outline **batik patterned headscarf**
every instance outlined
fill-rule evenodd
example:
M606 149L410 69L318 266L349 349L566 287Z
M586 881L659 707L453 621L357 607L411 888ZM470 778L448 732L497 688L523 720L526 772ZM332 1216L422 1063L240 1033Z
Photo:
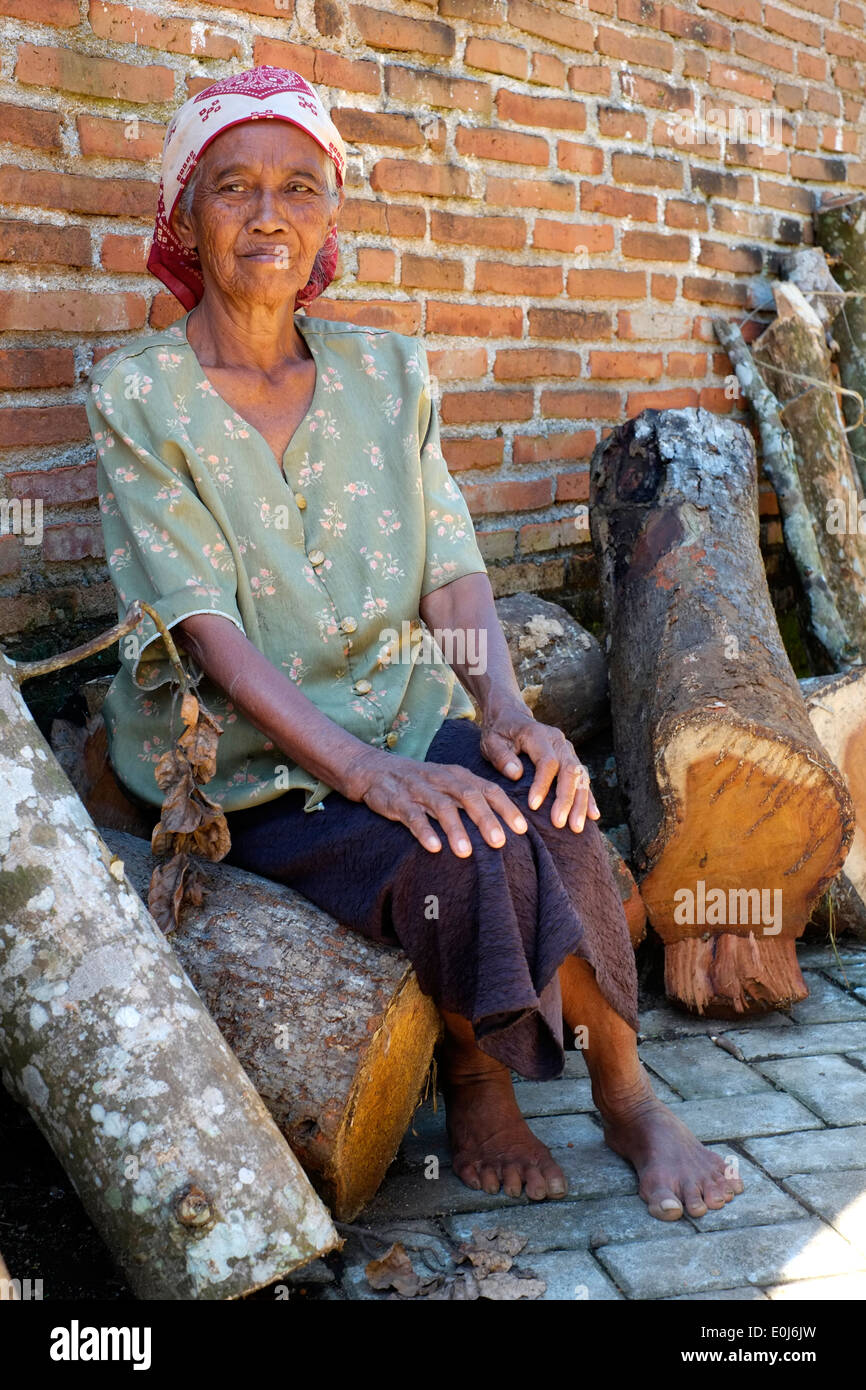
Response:
M336 166L338 187L343 185L347 154L344 142L314 89L296 71L261 65L211 84L181 106L171 119L164 140L156 222L146 268L169 288L187 310L193 308L203 296L204 286L198 252L186 248L169 225L176 202L206 148L217 135L229 127L252 120L274 119L287 121L307 131L328 154ZM318 297L335 276L338 254L337 227L332 227L316 258L309 281L296 295L296 308Z

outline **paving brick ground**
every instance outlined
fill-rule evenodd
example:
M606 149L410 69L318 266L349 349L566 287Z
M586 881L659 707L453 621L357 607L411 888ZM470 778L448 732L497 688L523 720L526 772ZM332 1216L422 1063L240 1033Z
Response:
M825 946L801 946L800 958L811 996L790 1011L743 1024L685 1017L661 1002L642 1013L641 1055L661 1095L714 1150L738 1166L747 1190L722 1211L665 1225L647 1216L631 1167L604 1147L582 1057L570 1054L563 1079L545 1084L517 1082L518 1099L534 1130L552 1149L570 1179L569 1196L562 1202L538 1204L472 1192L455 1178L449 1167L441 1108L421 1107L379 1194L347 1233L342 1261L321 1262L295 1277L307 1297L341 1300L389 1298L367 1284L365 1265L399 1239L422 1277L453 1272L456 1247L476 1230L517 1232L528 1241L515 1263L516 1272L545 1281L547 1300L861 1300L866 1298L866 945L840 945L838 956ZM720 1049L711 1038L724 1036L739 1055Z

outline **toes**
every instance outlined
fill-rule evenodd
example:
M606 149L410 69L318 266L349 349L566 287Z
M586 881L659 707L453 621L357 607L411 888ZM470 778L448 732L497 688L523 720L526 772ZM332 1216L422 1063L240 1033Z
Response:
M520 1166L513 1162L503 1165L503 1178L502 1187L505 1194L514 1198L519 1197L523 1189L523 1177Z
M704 1200L708 1208L715 1210L721 1209L732 1199L734 1194L728 1188L724 1174L713 1173L708 1179L703 1182L703 1192Z
M683 1195L685 1209L691 1217L699 1217L705 1215L708 1209L700 1187L694 1182L684 1184Z
M539 1167L546 1184L546 1189L548 1197L557 1198L565 1196L568 1190L568 1181L561 1168L552 1160L541 1163Z
M455 1161L453 1166L456 1174L465 1185L471 1189L476 1191L481 1190L482 1185L478 1169L479 1166L477 1162L466 1162L462 1163Z
M483 1164L480 1172L481 1182L481 1186L484 1192L492 1195L500 1192L501 1178L501 1174L491 1164Z
M548 1196L547 1182L540 1169L536 1164L528 1164L525 1169L524 1174L525 1187L527 1197L535 1201L543 1200Z
M670 1221L680 1219L683 1214L683 1205L672 1188L662 1187L640 1194L647 1204L650 1215L657 1219L664 1221Z

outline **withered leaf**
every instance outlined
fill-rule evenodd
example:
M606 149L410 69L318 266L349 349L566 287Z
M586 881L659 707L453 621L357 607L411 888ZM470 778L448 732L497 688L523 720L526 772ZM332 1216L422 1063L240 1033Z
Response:
M184 882L190 863L188 856L184 854L176 854L171 860L154 868L151 878L148 895L148 908L162 931L167 934L178 925L180 912L184 897Z
M209 782L216 773L218 741L221 735L221 731L210 714L202 707L199 711L198 722L187 728L184 733L178 740L178 746L186 756L192 768L196 781L202 783Z
M198 828L204 817L204 810L197 795L191 769L187 766L185 773L166 792L163 803L161 821L165 830L170 833L190 833Z
M187 690L182 697L181 710L181 718L183 723L187 726L194 726L198 720L199 714L199 703L195 695L191 692Z
M226 856L231 846L231 837L225 817L220 813L202 824L192 835L193 851L209 861L217 862Z
M497 1301L539 1298L546 1292L546 1281L529 1277L520 1277L510 1272L495 1272L480 1280L478 1285L480 1298Z
M381 1259L370 1261L364 1270L370 1287L377 1290L394 1289L400 1294L406 1297L415 1297L421 1288L421 1281L414 1269L403 1245L398 1242L389 1248Z
M179 781L188 769L187 760L178 753L177 747L173 748L165 752L158 760L154 767L154 776L160 790L165 791Z
M517 1233L493 1228L489 1230L473 1230L472 1241L461 1244L455 1257L456 1263L470 1262L482 1278L495 1272L505 1272L510 1269L514 1258L525 1247L528 1238Z

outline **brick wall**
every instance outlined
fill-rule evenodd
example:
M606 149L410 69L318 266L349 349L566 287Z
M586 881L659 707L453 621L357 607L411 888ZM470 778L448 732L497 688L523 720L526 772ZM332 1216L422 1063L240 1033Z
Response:
M0 0L0 454L7 498L44 504L42 544L13 533L0 538L0 636L13 639L58 627L98 625L114 613L95 501L93 452L83 407L83 384L93 359L151 326L162 326L183 312L145 270L164 128L175 107L210 81L258 62L293 67L315 83L347 143L350 156L338 276L311 312L423 335L435 376L446 458L469 500L498 592L529 587L592 614L595 574L587 533L574 520L588 493L588 461L595 442L618 422L648 406L700 406L745 415L723 386L730 368L709 323L719 311L743 319L752 338L766 319L764 288L781 252L811 239L810 212L820 197L865 187L866 6L862 0L574 0L385 0L373 5L323 0L238 0L233 4L151 0L136 8L101 0ZM761 499L767 555L781 542L775 499L765 484Z

